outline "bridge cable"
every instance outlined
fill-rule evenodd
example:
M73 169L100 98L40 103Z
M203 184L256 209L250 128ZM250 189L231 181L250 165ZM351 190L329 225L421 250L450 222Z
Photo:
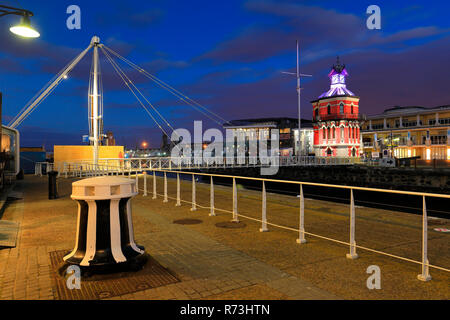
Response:
M125 84L133 94L144 109L149 115L163 133L169 136L169 135L151 113L144 104L138 96L130 85L131 83L135 89L150 105L153 109L154 110L159 114L154 107L140 92L133 83L120 68L117 64L108 53L104 50L102 46L100 46L101 49L104 54L113 67L116 72ZM166 122L170 127L174 132L174 130L173 129L168 122ZM163 120L165 119L161 116Z
M224 123L231 123L217 114L202 105L194 100L190 98L171 86L132 62L122 56L108 47L103 45L105 49L135 69L154 82L159 86L172 94L192 107L213 121L220 125ZM216 120L206 113L207 112L213 115L217 118ZM222 123L217 120L218 118L224 122Z

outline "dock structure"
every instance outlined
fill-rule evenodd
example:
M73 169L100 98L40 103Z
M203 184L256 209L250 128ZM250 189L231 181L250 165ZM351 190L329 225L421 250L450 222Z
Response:
M169 284L137 289L133 292L119 295L110 294L97 298L127 299L450 299L448 286L450 275L446 270L450 264L449 234L434 230L443 227L450 221L443 219L427 219L427 251L425 272L429 272L433 279L426 283L416 279L421 270L424 216L308 199L307 193L303 198L272 193L270 182L265 183L265 232L261 232L262 192L243 188L236 179L235 193L231 187L214 184L214 215L210 215L209 203L211 198L210 180L196 181L196 211L191 211L192 181L167 175L165 184L163 175L144 177L138 175L140 193L133 202L133 215L136 241L144 245L152 257L178 279ZM55 252L63 252L72 248L76 230L76 205L70 198L71 184L80 177L59 178L60 199L48 201L46 191L47 177L26 176L24 181L17 181L16 190L23 192L23 199L11 203L5 210L3 219L21 223L16 248L0 249L0 299L64 299L54 267ZM366 272L370 266L379 266L381 273L381 289L368 289L367 282L371 274ZM302 234L307 242L297 242L299 235L299 208L303 208ZM351 222L349 211L353 211L353 247L348 247ZM234 205L239 216L238 227L232 223ZM346 259L349 249L357 251L358 259ZM143 196L144 184L149 195L156 189L157 197ZM233 193L237 197L233 205ZM196 224L185 224L195 220Z

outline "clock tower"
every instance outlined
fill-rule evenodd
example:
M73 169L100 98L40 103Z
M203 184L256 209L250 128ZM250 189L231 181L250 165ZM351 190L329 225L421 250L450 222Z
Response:
M336 64L333 65L328 76L330 79L330 89L322 94L318 99L311 102L313 106L314 151L316 156L321 157L325 156L334 157L359 157L360 153L362 149L361 145L359 111L359 98L346 87L346 79L349 75L344 64L341 64L338 56Z

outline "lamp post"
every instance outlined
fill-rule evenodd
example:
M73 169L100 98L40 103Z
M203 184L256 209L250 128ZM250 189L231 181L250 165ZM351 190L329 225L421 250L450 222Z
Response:
M17 15L22 17L19 25L14 26L10 28L10 31L15 34L27 38L36 38L40 36L39 32L32 28L30 22L30 18L34 15L31 11L19 8L10 7L8 6L0 5L0 17L7 15Z
M10 31L15 34L27 38L35 38L40 36L39 32L32 28L30 22L30 18L34 15L31 11L19 8L10 7L8 6L0 5L0 18L7 15L17 15L22 17L19 25L14 26L10 28ZM2 94L0 91L0 152L3 153L3 147L1 142L2 138L2 116L1 118L2 110Z

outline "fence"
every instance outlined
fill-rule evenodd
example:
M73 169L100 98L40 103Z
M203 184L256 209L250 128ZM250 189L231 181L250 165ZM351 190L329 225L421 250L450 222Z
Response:
M167 202L169 198L177 201L175 206L180 206L182 202L189 203L193 212L199 207L210 211L210 216L216 216L215 212L219 211L232 214L233 221L238 222L240 217L261 223L260 232L268 231L267 226L271 226L288 230L298 233L297 243L301 244L306 243L306 235L349 246L349 252L346 256L350 259L358 258L357 249L364 250L421 265L421 272L418 276L418 280L425 281L431 280L429 267L450 273L450 269L430 264L428 260L428 223L426 201L427 197L450 199L450 195L442 194L427 193L360 187L327 184L273 179L213 174L149 168L129 168L100 165L96 166L87 163L73 164L65 164L62 174L66 177L83 177L107 175L119 175L126 176L131 179L133 175L136 180L137 190L143 191L143 196L148 196L147 184L148 172L152 173L153 184L152 199L163 196L163 201ZM422 198L423 205L422 212L422 259L419 261L358 245L355 238L356 224L354 190L418 196ZM350 208L349 217L350 223L349 242L343 241L305 231L304 218L305 212L303 186L310 186L343 189L350 190ZM299 185L300 194L299 219L299 228L294 228L275 224L267 221L267 204L266 184L269 182ZM236 180L245 180L260 181L262 185L262 205L261 220L238 213ZM218 208L214 206L214 178L231 178L233 203L232 211ZM210 203L209 207L198 205L196 198L196 176L208 177L210 181ZM180 196L180 175L192 175L192 201L182 200ZM177 181L177 189L176 198L168 197L167 188L168 173L175 174ZM162 173L164 181L163 194L158 194L156 188L156 172ZM143 189L139 189L139 174L143 177Z

